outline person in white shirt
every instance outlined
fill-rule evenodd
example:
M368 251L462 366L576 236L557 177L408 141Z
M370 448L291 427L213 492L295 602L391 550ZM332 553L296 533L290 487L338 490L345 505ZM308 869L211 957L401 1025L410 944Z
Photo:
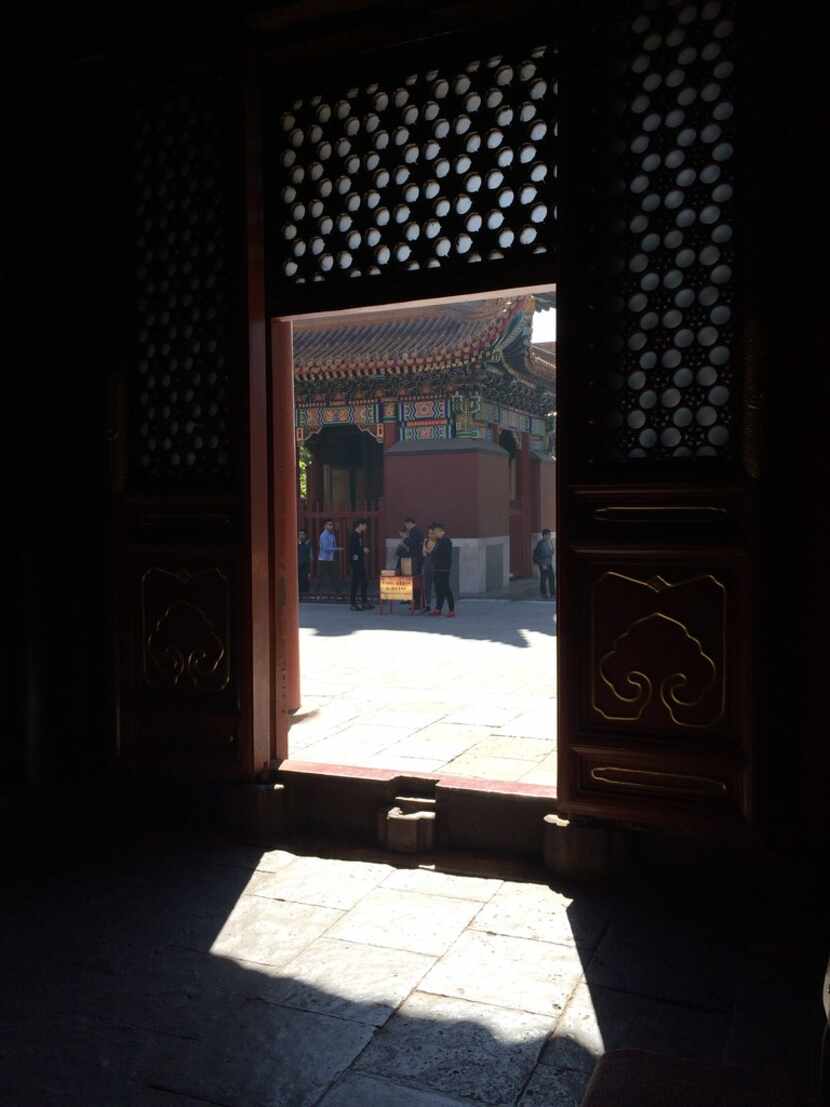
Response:
M324 522L324 527L319 537L318 552L318 575L317 594L339 594L340 590L336 556L341 547L337 546L337 539L334 521L329 519Z

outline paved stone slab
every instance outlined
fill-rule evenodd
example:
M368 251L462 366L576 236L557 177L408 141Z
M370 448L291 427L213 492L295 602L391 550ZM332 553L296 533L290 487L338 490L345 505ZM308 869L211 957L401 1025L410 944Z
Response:
M408 737L402 745L412 756L442 756L448 761L460 755L473 746L476 742L489 737L495 732L489 727L466 727L460 724L452 724L444 722L437 722Z
M551 734L543 738L532 738L509 735L495 734L478 742L472 747L471 754L475 756L488 757L503 757L537 763L550 756L554 748L553 732L550 726Z
M613 920L586 971L586 976L590 984L659 999L721 1011L729 1010L734 1000L738 969L727 948L692 927L683 926L682 921L666 917L662 925L638 926L636 920Z
M448 763L444 771L449 775L509 782L519 780L528 770L527 762L519 759L479 756L474 747L460 757Z
M367 1107L464 1107L464 1101L428 1091L407 1087L381 1078L367 1076L359 1073L348 1072L322 1102L321 1107L356 1107L361 1104Z
M550 787L554 787L556 784L558 767L556 754L553 754L533 767L519 779L524 783L537 784Z
M512 936L565 945L576 945L590 949L596 945L607 923L610 908L600 897L584 893L572 898L544 884L506 882L479 914L473 924L475 929Z
M350 758L350 764L356 767L378 768L406 774L437 774L443 769L446 760L442 758L408 757L403 754L407 746L393 747L394 751L386 750L372 756L363 758Z
M295 731L293 727L290 732L290 756L296 759L308 759L300 756L306 751L330 738L336 737L338 731L348 724L343 722L339 725L321 725L313 729L306 729Z
M454 709L454 705L448 705L437 708L433 707L409 708L388 704L370 715L364 716L366 724L385 726L392 726L409 729L413 733L439 721Z
M331 930L328 936L355 942L441 956L480 910L480 903L433 895L378 889L368 895Z
M381 1026L435 963L434 957L412 952L320 938L286 965L279 976L261 979L262 996L272 1002L326 1014L374 1026Z
M510 703L510 699L506 694L500 706L470 704L460 708L446 717L446 722L451 723L475 726L485 726L500 727L507 723L518 715L521 709L521 703L517 701L512 707Z
M342 759L352 754L356 754L364 756L376 754L386 748L401 742L408 737L410 730L405 727L394 727L372 726L363 723L359 725L349 726L334 735L308 747L303 752L303 759L334 763L349 763Z
M167 949L158 951L147 959L143 966L125 973L88 972L74 975L71 990L34 993L31 1015L44 1016L48 1007L52 1007L56 1017L74 1016L93 1020L99 1026L131 1027L137 1032L199 1038L205 1033L220 1011L228 1009L240 1001L248 974L208 954ZM64 966L62 972L72 971L69 966Z
M454 996L492 1005L508 1007L556 1018L564 1008L582 973L581 962L574 949L542 942L467 930L453 945L447 953L421 982L420 989L425 992Z
M213 954L244 961L276 966L284 965L342 917L342 912L324 907L272 900L257 896L241 896L208 950Z
M580 1107L585 1089L589 1078L588 1074L578 1070L568 1070L556 1071L539 1066L533 1073L519 1102L519 1107Z
M201 1041L160 1041L148 1063L148 1082L214 1103L238 1107L316 1107L331 1084L352 1063L371 1038L372 1029L356 1023L269 1004L261 1000L247 1000L242 1008L229 1015Z
M313 697L338 697L350 691L353 686L352 681L346 678L337 681L329 679L322 680L318 677L311 675L304 681L304 690Z
M425 1086L441 1092L487 1104L513 1104L535 1064L543 1041L553 1026L553 1020L530 1014L456 999L415 993L376 1035L355 1066L357 1070Z
M384 882L383 888L472 900L484 903L490 900L503 883L500 879L461 875L438 871L425 867L394 870Z
M392 870L389 865L356 861L332 860L315 857L296 858L293 864L273 873L255 872L247 888L247 894L278 900L284 900L344 910L350 909L366 894L383 881Z
M556 734L556 706L555 701L551 701L550 705L541 711L523 713L503 724L503 729L505 733L515 736L552 742ZM526 709L526 704L522 699L521 706Z
M406 698L399 694L395 698L389 699L389 704L402 711L426 714L434 714L441 718L455 708L457 701L451 697L445 700L436 696L433 691L432 677L418 695L409 694Z
M3 1027L0 1073L0 1102L11 1107L82 1107L127 1103L132 1090L141 1087L144 1061L148 1050L155 1042L155 1036L130 1026L113 1027L103 1024L92 1015L86 1018L78 1016L45 1021L23 1033L16 1033L9 1027Z
M618 1049L641 1049L673 1056L692 1058L710 1062L720 1062L729 1021L725 1013L698 1010L595 987L591 988L583 981L577 986L540 1058L541 1064L559 1069L579 1069L590 1074L595 1063L605 1052Z

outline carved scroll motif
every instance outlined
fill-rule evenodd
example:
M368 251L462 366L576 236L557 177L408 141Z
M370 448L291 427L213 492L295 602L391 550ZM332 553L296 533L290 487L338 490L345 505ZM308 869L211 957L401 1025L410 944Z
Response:
M206 692L222 691L230 683L230 597L227 577L218 567L194 572L151 568L144 573L141 582L142 642L144 679L150 687Z
M645 581L609 570L594 583L592 599L593 648L591 709L604 719L622 722L646 722L657 727L670 723L680 728L708 728L723 719L726 705L725 586L709 573L673 583L659 576Z

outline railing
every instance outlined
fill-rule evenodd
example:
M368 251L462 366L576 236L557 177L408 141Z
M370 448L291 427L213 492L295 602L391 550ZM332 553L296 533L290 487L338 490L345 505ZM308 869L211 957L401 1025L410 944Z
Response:
M355 521L365 519L368 525L364 537L364 544L369 550L366 563L370 591L375 592L381 568L385 568L385 535L381 532L382 501L371 502L349 512L323 509L319 504L300 499L298 526L305 531L312 545L312 559L311 572L312 592L317 591L319 540L326 521L330 519L334 522L337 544L340 548L335 555L338 576L342 590L347 590L350 571L348 551L350 537Z

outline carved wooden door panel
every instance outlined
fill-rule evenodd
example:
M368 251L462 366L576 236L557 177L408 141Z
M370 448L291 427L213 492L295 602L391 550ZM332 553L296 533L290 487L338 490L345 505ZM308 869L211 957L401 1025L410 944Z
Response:
M752 323L744 191L738 169L747 153L746 68L740 67L740 33L729 3L654 3L619 6L613 19L576 15L565 56L564 98L559 420L559 795L568 812L678 827L740 826L752 819L754 810L753 597L754 362L747 334Z
M261 236L255 194L246 195L240 124L244 115L244 92L238 76L184 70L173 78L154 73L152 87L140 86L131 95L124 155L126 246L131 262L124 281L129 292L122 326L127 354L121 389L114 390L112 422L119 462L113 468L116 576L114 660L120 755L127 766L169 775L222 779L249 776L269 761L268 672L268 577L257 551L267 547L259 506L265 501L251 492L251 455L260 450L260 481L268 480L261 440L265 418L263 296L244 236L246 202L252 241ZM246 419L247 400L260 405L262 425ZM254 690L252 674L257 665L267 674Z

